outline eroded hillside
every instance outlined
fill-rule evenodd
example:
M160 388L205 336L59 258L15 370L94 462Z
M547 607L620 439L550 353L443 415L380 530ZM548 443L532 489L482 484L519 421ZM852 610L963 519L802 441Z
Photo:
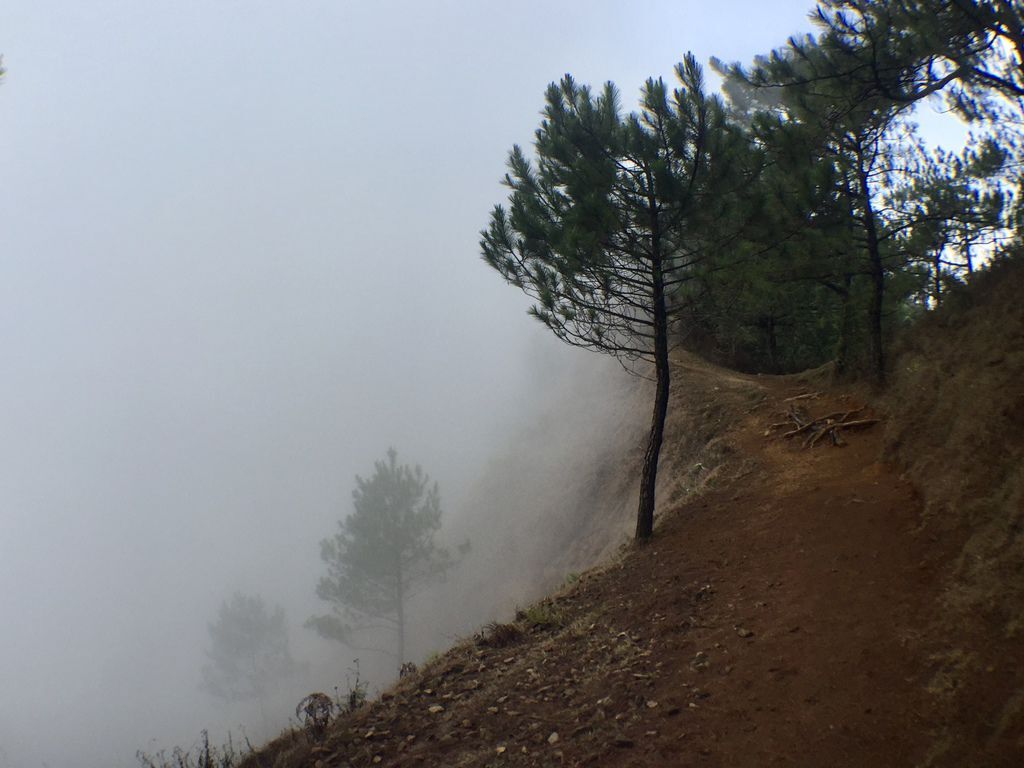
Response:
M247 766L688 766L1018 765L1024 750L1020 572L1021 429L1021 326L1020 267L1006 267L1005 280L967 300L968 309L933 319L952 324L956 332L912 338L900 361L896 383L884 401L866 392L828 388L816 377L752 377L723 371L689 358L677 358L672 427L662 466L661 522L651 545L632 548L505 623L491 623L372 702L333 723L320 738L297 729L249 758ZM844 432L845 448L781 436L796 407L812 416L855 411L884 423ZM635 447L626 447L621 476L635 477Z

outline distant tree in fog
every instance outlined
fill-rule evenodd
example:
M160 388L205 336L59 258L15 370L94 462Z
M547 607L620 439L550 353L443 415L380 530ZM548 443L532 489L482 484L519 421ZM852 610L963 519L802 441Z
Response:
M321 557L328 569L328 575L321 579L316 589L317 596L331 605L331 614L311 617L306 624L321 635L353 647L353 632L384 627L395 631L397 664L405 662L406 607L408 599L419 588L442 577L456 563L449 550L436 544L435 537L441 526L440 488L418 466L398 465L396 451L389 448L386 460L375 462L375 472L368 480L357 476L353 495L354 511L339 523L338 534L321 542Z
M208 624L210 643L207 653L210 663L203 666L201 688L212 696L228 701L259 700L261 704L266 693L271 687L296 671L297 666L290 653L284 609L280 605L269 611L261 596L251 596L236 592L229 600L225 600L220 607L216 620Z

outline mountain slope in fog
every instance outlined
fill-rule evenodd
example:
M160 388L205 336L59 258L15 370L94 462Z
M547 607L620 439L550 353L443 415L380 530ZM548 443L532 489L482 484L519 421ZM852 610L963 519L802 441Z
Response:
M735 375L682 355L675 360L678 388L663 476L661 524L650 546L630 548L511 618L492 622L367 705L339 719L319 738L298 728L247 759L248 766L501 765L761 766L779 761L807 765L1015 765L1024 745L1024 711L1020 705L1024 653L1007 619L1024 613L1024 591L1010 578L994 591L978 590L1019 565L1019 513L1021 431L990 434L992 414L1012 415L1019 392L1005 382L1023 375L1019 341L1024 313L1017 301L1024 271L1017 266L1002 289L977 293L966 312L945 319L968 326L956 343L918 335L899 360L900 373L882 408L867 390L829 388L820 372L790 378ZM814 416L855 410L888 423L846 433L845 448L784 438L778 428L796 404ZM579 525L585 543L549 553L552 570L611 547L628 526L586 494L565 525ZM966 413L952 431L959 445L994 445L982 463L963 456L959 465L934 460L949 449L934 441L933 414ZM624 429L621 466L606 465L627 498L626 481L635 477L636 435ZM495 560L495 583L522 577ZM605 519L604 543L586 537L588 523L599 529ZM604 483L598 450L586 462ZM989 489L964 505L964 488ZM990 547L994 530L1003 530L1002 547ZM882 462L885 447L901 464ZM949 383L934 383L935 364ZM992 370L983 376L973 365L979 361ZM969 393L955 382L971 380Z

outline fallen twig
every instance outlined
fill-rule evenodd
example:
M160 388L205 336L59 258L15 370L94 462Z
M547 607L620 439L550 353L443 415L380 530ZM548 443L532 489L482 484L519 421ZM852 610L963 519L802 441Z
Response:
M813 392L811 393L805 393L787 398L782 401L786 403L809 399L816 399L822 396L820 392Z
M857 428L871 426L880 422L882 420L878 418L870 418L855 421L838 423L832 426L837 429Z
M795 428L783 433L782 438L787 439L806 434L801 445L805 448L812 448L825 437L829 438L833 446L842 447L847 444L839 434L840 430L868 427L878 423L881 419L871 418L848 420L852 417L864 412L866 405L844 411L831 413L818 417L811 417L804 411L791 405L788 409L789 423L782 422L770 425L764 434L769 435L773 430L795 425Z

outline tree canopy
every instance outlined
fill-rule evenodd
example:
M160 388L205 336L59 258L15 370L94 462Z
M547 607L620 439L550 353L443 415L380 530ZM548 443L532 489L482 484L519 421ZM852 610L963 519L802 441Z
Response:
M653 374L657 385L637 513L637 538L652 535L656 475L671 381L670 348L679 344L718 362L750 371L786 372L832 363L836 376L863 376L885 383L889 343L901 325L942 303L952 290L986 262L1022 250L1018 227L1024 213L1024 9L1010 0L895 0L821 0L813 13L817 32L795 37L747 66L711 61L724 78L724 101L706 93L700 68L691 55L676 67L676 89L653 77L642 87L639 111L624 115L613 83L595 92L568 76L548 87L543 117L530 150L514 145L507 162L508 203L494 207L480 243L484 261L532 299L530 313L564 341L640 364L631 370ZM973 126L971 140L961 153L926 146L916 129L914 113L926 100L941 101Z
M357 475L353 498L353 512L339 522L339 530L334 536L321 542L321 556L329 572L319 581L316 591L318 597L331 605L330 614L311 617L306 624L322 635L354 647L360 630L385 628L395 632L397 664L405 662L406 610L408 599L425 585L442 577L456 562L450 551L436 542L442 515L439 487L420 468L398 463L396 450L389 449L385 460L375 462L373 475L365 479Z
M270 686L295 672L297 666L290 653L284 609L279 605L270 611L261 597L236 592L221 604L215 621L208 624L210 643L207 653L210 662L202 668L202 689L213 696L228 701L241 701L249 699L262 699Z
M505 183L510 189L509 207L496 206L480 238L484 261L535 300L530 312L563 341L628 360L645 360L655 364L656 398L641 484L636 534L642 540L653 531L656 475L671 381L669 358L671 318L681 286L708 268L733 238L727 222L735 213L734 197L741 184L743 141L729 123L719 98L705 94L702 71L692 55L676 68L678 87L671 89L660 79L648 79L642 90L640 111L623 116L617 89L609 82L597 95L568 75L547 89L544 118L535 135L532 160L519 145L510 152Z

